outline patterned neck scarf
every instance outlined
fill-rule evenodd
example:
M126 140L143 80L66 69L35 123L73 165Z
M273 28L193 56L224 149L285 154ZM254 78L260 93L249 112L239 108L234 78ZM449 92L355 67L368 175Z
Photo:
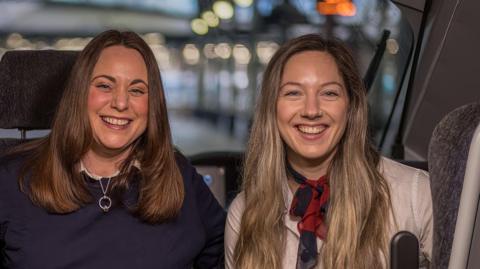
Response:
M311 180L306 178L297 172L289 165L287 165L287 170L296 182L300 185L294 195L290 210L290 215L301 218L297 225L300 235L296 269L309 269L314 267L317 261L317 247L316 236L325 241L327 234L327 227L325 223L326 214L328 209L329 189L328 181L325 175L316 180Z

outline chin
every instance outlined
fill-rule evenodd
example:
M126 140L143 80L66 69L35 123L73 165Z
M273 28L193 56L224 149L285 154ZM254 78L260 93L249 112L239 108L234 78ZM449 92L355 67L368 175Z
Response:
M332 151L331 151L324 149L319 149L317 146L316 148L307 150L307 149L297 151L297 154L306 160L311 161L319 160L322 161L328 158L332 155Z
M124 141L101 141L100 145L106 149L111 150L120 150L128 148L131 144L131 143Z

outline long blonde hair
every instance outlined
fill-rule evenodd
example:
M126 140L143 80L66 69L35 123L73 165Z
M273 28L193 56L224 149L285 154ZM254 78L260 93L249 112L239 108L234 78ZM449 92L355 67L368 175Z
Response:
M276 121L276 102L283 69L288 60L295 54L306 51L320 51L328 53L334 58L346 85L349 101L347 125L328 170L331 192L327 221L329 229L327 238L322 248L321 261L325 269L336 268L381 268L387 260L388 237L391 205L388 184L378 171L379 155L370 144L367 135L367 108L366 91L350 52L340 41L323 39L320 35L310 34L293 39L281 47L272 58L265 71L245 159L243 180L243 189L245 196L245 210L242 217L239 238L235 247L234 260L235 268L281 268L285 244L285 231L283 219L287 211L284 190L287 177L285 167L285 146L280 136Z
M123 177L116 180L112 187L119 190L127 188L132 171L128 169L134 159L140 162L142 179L140 183L139 197L135 212L142 220L152 223L167 221L177 216L183 203L184 195L183 180L176 162L169 124L164 93L157 62L152 51L141 37L132 32L121 32L114 30L109 30L98 35L81 51L74 65L53 121L50 134L45 138L18 146L9 154L29 153L19 178L19 183L22 190L27 193L33 202L51 212L60 213L68 213L79 209L92 200L84 180L78 171L78 162L91 146L93 137L86 110L89 85L94 67L103 49L111 46L118 45L137 50L142 56L147 67L149 91L147 130L134 142L133 149L121 167Z

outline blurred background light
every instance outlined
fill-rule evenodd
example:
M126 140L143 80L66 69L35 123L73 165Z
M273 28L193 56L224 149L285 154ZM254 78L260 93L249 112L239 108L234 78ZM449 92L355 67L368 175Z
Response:
M194 65L198 63L200 58L200 54L198 48L193 44L186 44L184 47L182 52L185 62L190 65Z
M352 2L348 1L346 2L338 3L337 8L338 15L343 16L354 16L356 13L356 7Z
M196 34L200 35L204 35L208 33L208 25L206 21L202 19L198 18L192 20L191 25L192 31Z
M249 78L247 72L244 70L239 70L234 72L233 77L234 84L237 88L241 89L245 89L248 87L249 83Z
M318 1L317 4L317 8L316 6L318 12L323 15L337 15L350 17L355 15L356 13L356 7L354 3L350 0L325 0L321 1Z
M226 43L220 43L215 46L214 51L217 56L223 59L227 59L230 58L231 54L231 50L232 52L230 45Z
M217 27L219 24L219 19L215 13L211 11L205 11L204 13L203 11L201 18L206 22L208 26L214 28L212 27Z
M82 50L88 43L93 38L80 38L76 37L78 38L60 38L55 42L53 46L55 49L62 50Z
M275 52L278 50L279 46L278 44L274 42L263 41L259 42L258 41L256 48L256 52L260 62L263 64L268 64L268 63Z
M18 33L11 33L7 38L5 43L6 43L7 48L14 49L19 49L23 48L28 47L31 45L29 41L25 39L24 39L22 35Z
M214 51L215 47L215 45L211 43L206 43L203 49L204 56L208 59L213 59L217 57L217 56Z
M248 7L252 5L253 4L253 0L234 0L235 4L241 7Z
M160 33L147 33L142 36L145 41L150 45L166 44L165 43L165 37Z
M244 45L240 44L236 44L233 49L233 56L235 60L235 62L242 65L246 65L250 62L251 56L251 54L248 48Z
M213 10L217 16L221 19L223 19L227 20L232 18L234 14L234 10L232 5L230 2L223 0L218 0L220 1L216 1L213 5Z
M166 69L170 68L171 65L170 56L169 50L163 45L150 45L150 46L159 65L160 69Z
M395 40L397 39L390 38L389 40L388 38L386 45L387 51L391 54L397 54L399 49L399 46L397 41Z

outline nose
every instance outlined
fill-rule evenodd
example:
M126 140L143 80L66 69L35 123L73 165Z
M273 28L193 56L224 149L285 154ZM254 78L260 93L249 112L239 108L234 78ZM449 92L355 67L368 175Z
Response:
M129 99L128 90L121 87L115 89L112 93L111 107L114 108L119 111L123 111L128 109L128 105Z
M316 95L308 94L305 96L304 107L301 116L308 119L313 120L321 117L323 114L322 110L320 108L320 101L317 97Z

